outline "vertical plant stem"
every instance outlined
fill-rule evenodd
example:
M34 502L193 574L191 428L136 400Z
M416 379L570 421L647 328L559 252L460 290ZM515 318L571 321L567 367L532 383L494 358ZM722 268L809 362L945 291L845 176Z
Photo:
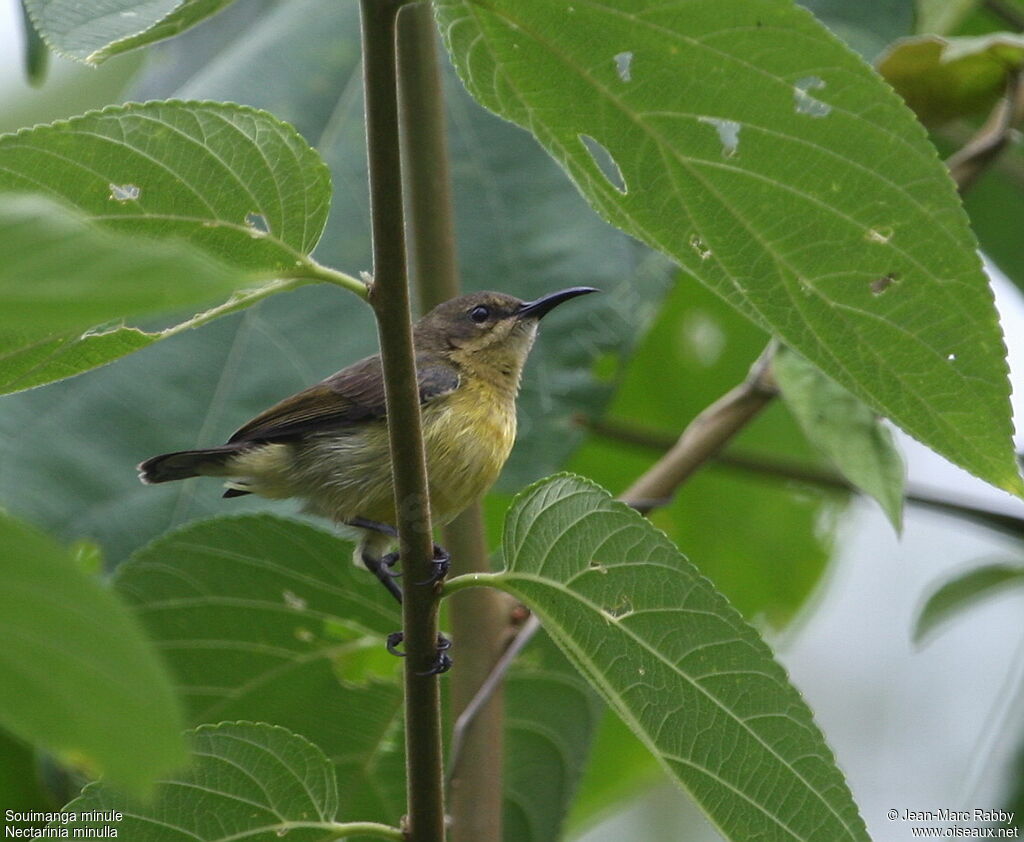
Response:
M504 695L499 685L466 730L460 755L451 759L452 766L449 771L452 824L452 842L502 842L504 741ZM498 661L508 642L511 629L509 606L500 591L478 587L453 595L449 602L451 628L458 651L458 671L453 670L451 686L453 716L458 717L472 701ZM465 512L445 530L445 539L453 557L463 560L457 573L490 572L485 546L481 506L476 505Z
M377 318L384 374L400 547L404 575L403 630L405 634L405 710L409 836L412 842L443 842L445 835L439 686L437 676L426 674L436 657L438 597L435 586L419 584L431 578L432 542L426 469L413 345L404 235L397 85L397 19L402 0L361 0L364 78L372 221L374 283L369 297Z
M413 265L421 312L460 294L454 216L441 77L436 46L437 34L428 2L405 5L399 17L399 85L405 174L412 241ZM500 842L502 838L504 701L502 692L494 692L468 728L456 768L449 770L451 789L451 842ZM509 628L507 606L498 590L473 589L456 594L448 603L457 664L450 676L453 712L457 717L468 705L492 669L506 643ZM490 572L481 507L475 504L444 529L444 544L451 554L454 573Z
M421 308L424 312L460 293L455 233L454 206L449 165L442 84L435 40L436 32L429 2L406 4L398 18L399 94L406 186L412 238L413 272Z

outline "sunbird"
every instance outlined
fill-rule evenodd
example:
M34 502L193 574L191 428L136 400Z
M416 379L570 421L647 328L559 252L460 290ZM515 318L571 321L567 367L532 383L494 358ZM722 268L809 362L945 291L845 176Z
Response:
M141 482L154 484L200 476L224 477L227 497L255 494L274 499L299 498L308 511L360 532L356 556L401 601L401 592L389 572L398 555L384 553L394 543L397 523L386 416L384 381L379 353L359 361L265 410L235 432L223 446L161 454L138 465ZM413 324L413 330L432 522L445 525L485 494L496 479L512 449L516 432L516 401L523 368L536 336L540 319L564 301L598 290L590 287L572 287L526 302L507 294L479 291L440 304ZM447 572L447 553L435 547L436 578Z

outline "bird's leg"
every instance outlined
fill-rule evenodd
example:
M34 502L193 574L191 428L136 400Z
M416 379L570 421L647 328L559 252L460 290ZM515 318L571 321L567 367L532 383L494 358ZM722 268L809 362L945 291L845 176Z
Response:
M381 556L371 548L374 541L364 540L360 550L360 558L367 568L399 603L403 603L403 591L393 579L401 574L390 569L399 561L400 555L396 552L391 552ZM448 671L452 665L452 658L446 653L451 647L451 640L439 633L437 641L437 656L430 668L421 674L426 675L440 674ZM425 581L417 584L432 584L441 580L446 574L450 564L450 555L443 547L433 544L432 575ZM355 518L349 521L348 525L366 530L388 538L397 538L397 532L392 526L363 518ZM387 636L386 648L393 655L404 657L405 653L396 650L404 639L403 631L396 631Z
M416 584L422 585L433 584L441 580L446 576L450 566L450 554L446 549L435 543L433 547L432 570L431 575L425 580ZM356 517L346 522L351 526L371 531L390 538L397 538L397 530L390 525L360 517ZM386 568L389 575L396 577L402 574L398 572L391 571L400 558L399 552L391 552L375 560L375 564L371 566L367 561L367 553L363 551L362 558L369 568L379 579L381 575L380 566Z
M403 600L403 594L401 589L394 580L395 575L389 568L397 559L397 554L392 553L382 557L377 557L367 550L363 550L360 557L367 568L401 605ZM392 555L396 556L393 560L388 558Z

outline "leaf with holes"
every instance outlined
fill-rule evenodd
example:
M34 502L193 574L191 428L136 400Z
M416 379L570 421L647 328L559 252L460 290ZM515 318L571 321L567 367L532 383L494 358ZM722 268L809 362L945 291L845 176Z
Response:
M222 842L245 839L251 842L273 842L285 836L294 842L318 842L352 836L356 830L377 831L373 838L402 839L396 828L347 825L338 822L339 793L332 766L319 747L284 728L262 723L228 722L200 727L187 733L193 754L191 767L161 781L151 802L135 802L101 784L91 784L64 811L73 815L68 821L54 821L49 827L69 829L74 836L113 827L119 835L137 842L161 842L182 839ZM113 823L102 816L93 820L87 815L95 811L123 813L122 820Z
M877 501L897 531L901 531L905 477L905 466L890 431L874 413L858 399L790 349L782 348L775 355L772 368L785 402L807 437L833 464L847 480Z
M322 234L331 189L325 165L290 126L256 109L208 103L155 102L114 108L0 137L0 190L42 193L49 204L29 206L24 199L4 199L5 226L2 235L19 242L0 279L0 307L16 315L0 335L0 384L8 392L78 373L283 289L324 275L308 255ZM146 333L102 323L203 305L230 290L270 278L291 279L291 283L271 283L167 331ZM62 215L51 204L55 200L67 205L74 216Z
M95 65L112 56L176 35L231 4L235 0L108 0L102 3L83 3L78 0L24 0L26 10L46 43L57 53Z
M1000 488L1024 493L1012 447L1005 352L987 281L952 183L917 121L884 81L801 8L771 0L678 0L643 5L624 0L563 6L537 0L435 0L442 31L464 83L483 104L533 132L604 218L668 254L747 316L777 335L847 389L938 452ZM616 164L612 174L590 152L596 142Z
M159 238L184 240L233 266L294 276L320 238L326 219L330 196L330 175L320 158L291 126L262 111L237 105L202 102L160 101L114 107L0 137L0 190L40 192L73 206L97 223L116 231Z
M989 563L954 575L931 593L917 617L913 635L915 642L920 643L961 612L978 603L1012 588L1018 588L1024 585L1024 565L1018 563Z
M666 538L643 517L588 480L562 474L540 482L519 495L508 513L502 543L506 569L500 573L469 575L450 580L448 589L485 585L500 587L530 605L558 646L730 840L867 840L866 831L842 776L800 696L759 636Z
M141 792L184 759L180 738L181 714L166 672L136 622L109 591L79 569L69 552L26 525L0 513L3 587L0 591L0 634L5 642L0 654L0 724L25 741L33 742L92 773L103 772L113 783Z
M343 814L382 818L400 814L404 803L401 726L401 691L397 682L399 662L384 650L384 636L402 626L392 599L367 572L351 563L353 545L310 525L264 514L204 520L165 535L139 551L117 571L115 585L163 654L192 724L242 718L276 723L315 741L338 767Z

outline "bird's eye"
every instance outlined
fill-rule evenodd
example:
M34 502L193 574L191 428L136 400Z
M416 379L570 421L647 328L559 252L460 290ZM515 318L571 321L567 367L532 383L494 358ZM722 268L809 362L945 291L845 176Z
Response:
M476 323L483 323L489 318L490 312L488 308L484 306L477 306L471 310L469 314L471 319Z

